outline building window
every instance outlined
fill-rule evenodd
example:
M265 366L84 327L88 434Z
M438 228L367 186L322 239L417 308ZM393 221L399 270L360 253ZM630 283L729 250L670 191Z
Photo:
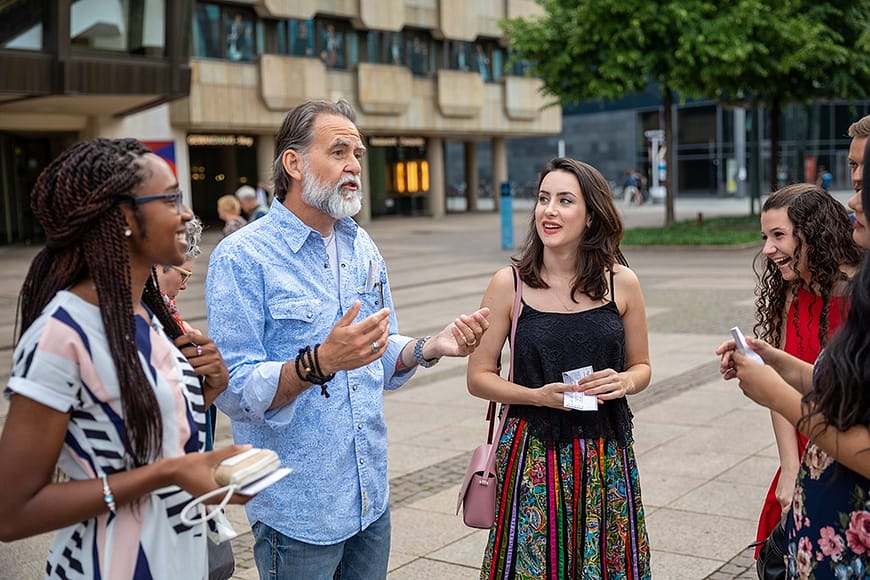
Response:
M359 56L358 37L356 32L347 22L334 20L319 20L315 22L318 55L328 68L344 69L359 62Z
M505 51L500 46L496 46L491 52L492 72L492 80L497 82L504 76L505 70Z
M445 61L450 69L462 71L472 71L472 46L470 42L458 41L448 41L443 45L447 53Z
M522 77L529 76L533 64L529 60L513 58L515 56L509 54L509 58L513 61L509 63L507 74L514 76Z
M194 57L223 58L235 61L251 61L256 53L257 41L255 31L256 16L252 11L241 7L231 7L205 3L196 3L194 22Z
M138 0L73 0L70 5L70 38L72 49L80 51L107 51L131 54L162 56L165 52L165 3L161 0L154 1Z
M313 57L315 54L314 31L314 21L310 19L304 20L291 19L278 23L278 49L280 54L304 57Z
M35 2L31 0L14 0L5 4L2 10L2 18L0 18L0 47L13 49L41 51L43 47L43 29L46 16L44 2Z
M245 60L246 61L252 60L254 53L254 45L253 18L239 10L235 11L224 10L225 42L226 57L230 60L237 61Z
M367 47L367 56L368 62L384 64L401 65L405 64L405 57L402 42L402 36L400 32L377 31L369 31L366 36Z
M414 75L421 76L431 76L436 67L434 66L433 59L435 52L432 39L428 32L416 30L409 30L405 32L406 59L407 64Z

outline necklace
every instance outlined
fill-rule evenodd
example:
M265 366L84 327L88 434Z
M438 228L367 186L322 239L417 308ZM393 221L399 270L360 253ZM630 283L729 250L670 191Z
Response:
M554 292L554 294L558 301L559 301L566 312L572 312L576 309L578 305L572 301L573 307L569 307L562 299L558 292Z

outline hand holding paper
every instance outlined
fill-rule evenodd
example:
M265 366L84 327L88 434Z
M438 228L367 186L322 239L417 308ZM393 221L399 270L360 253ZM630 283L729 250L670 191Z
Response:
M568 391L564 393L564 399L563 406L571 409L583 411L594 411L598 409L598 404L597 397L593 396L588 396L581 392ZM587 366L563 372L563 382L567 384L578 384L580 379L593 373L593 366Z

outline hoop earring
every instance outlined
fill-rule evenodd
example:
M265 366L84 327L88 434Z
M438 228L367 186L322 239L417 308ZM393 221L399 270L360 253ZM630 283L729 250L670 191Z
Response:
M132 231L129 227L125 229L123 233L124 237L129 238L132 236Z

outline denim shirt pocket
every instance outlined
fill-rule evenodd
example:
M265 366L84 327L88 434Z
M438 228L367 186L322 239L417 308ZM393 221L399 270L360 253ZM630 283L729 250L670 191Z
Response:
M384 295L384 287L381 282L368 292L363 285L356 288L357 298L361 304L361 309L360 318L364 318L384 308L383 293Z
M322 320L323 314L323 303L321 299L312 296L310 297L274 297L267 300L267 307L275 326L275 330L279 335L288 336L293 336L303 342L309 342L316 339L323 330L332 327ZM283 334L287 332L292 334Z

